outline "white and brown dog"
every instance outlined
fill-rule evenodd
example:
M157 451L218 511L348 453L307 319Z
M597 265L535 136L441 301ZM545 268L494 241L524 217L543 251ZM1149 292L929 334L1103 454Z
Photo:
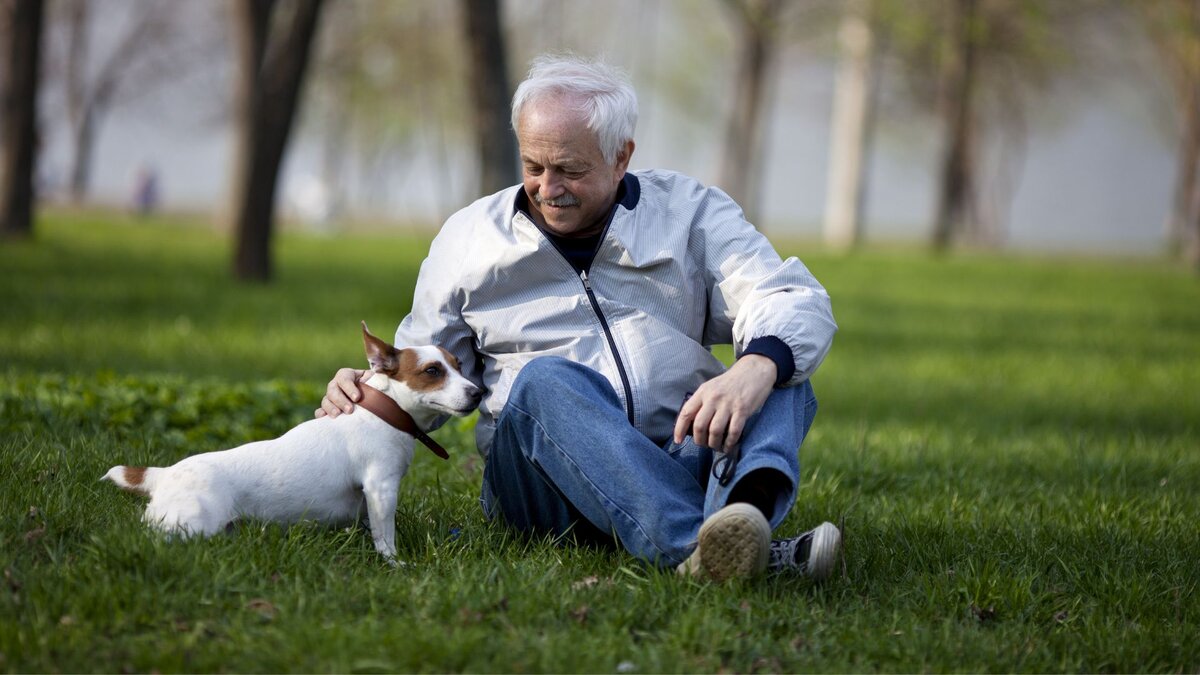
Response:
M446 453L422 431L443 414L462 416L474 410L483 392L460 373L458 360L441 348L429 346L397 349L372 335L363 322L363 338L372 373L359 384L363 396L354 414L308 420L276 439L249 443L229 450L193 455L167 468L115 466L102 479L150 497L144 516L146 523L165 532L183 536L216 534L241 517L284 523L307 519L334 524L361 519L364 504L375 547L389 562L395 563L395 515L398 487L414 456L414 435L444 458Z

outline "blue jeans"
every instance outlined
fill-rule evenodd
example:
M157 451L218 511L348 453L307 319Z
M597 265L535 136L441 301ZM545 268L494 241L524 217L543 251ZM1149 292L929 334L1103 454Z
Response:
M530 534L560 536L572 533L581 540L602 543L617 542L632 555L659 566L676 566L691 554L703 519L726 505L731 494L748 474L772 477L774 505L769 518L772 530L783 521L795 500L800 471L798 450L816 414L817 403L809 383L773 391L760 412L749 420L743 433L740 460L726 485L710 477L715 453L694 443L690 437L678 445L670 439L660 446L629 424L625 410L608 380L589 368L561 358L544 356L526 364L517 377L498 421L491 450L486 460L481 502L489 519L499 514L511 527Z

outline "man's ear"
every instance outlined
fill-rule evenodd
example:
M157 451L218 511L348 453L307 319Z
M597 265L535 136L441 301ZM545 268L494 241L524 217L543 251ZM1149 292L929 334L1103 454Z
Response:
M364 320L362 327L365 350L369 365L374 372L393 374L397 371L399 362L398 350L370 333Z
M629 164L635 148L634 140L628 139L617 155L614 165L615 171L619 180L625 173Z

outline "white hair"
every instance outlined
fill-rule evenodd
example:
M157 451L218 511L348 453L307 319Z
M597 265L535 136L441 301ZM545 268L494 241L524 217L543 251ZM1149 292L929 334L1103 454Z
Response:
M517 130L521 114L526 104L551 96L565 96L574 100L575 108L586 118L587 128L595 132L604 160L612 166L625 144L633 138L638 116L637 97L628 77L619 69L600 61L585 59L577 56L545 54L534 58L526 78L518 87L513 97L511 119L513 129Z

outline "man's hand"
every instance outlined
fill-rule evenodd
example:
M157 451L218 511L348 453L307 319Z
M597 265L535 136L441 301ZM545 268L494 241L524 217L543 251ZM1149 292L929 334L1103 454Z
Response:
M748 418L760 410L774 387L778 368L770 358L757 354L750 354L742 357L725 373L703 384L682 407L674 429L674 441L680 444L690 432L697 445L727 452L739 444Z
M362 398L357 383L370 371L347 368L343 368L338 370L328 385L326 394L321 403L321 407L315 411L315 417L320 418L327 415L334 419L342 413L351 413L354 409L354 403Z

